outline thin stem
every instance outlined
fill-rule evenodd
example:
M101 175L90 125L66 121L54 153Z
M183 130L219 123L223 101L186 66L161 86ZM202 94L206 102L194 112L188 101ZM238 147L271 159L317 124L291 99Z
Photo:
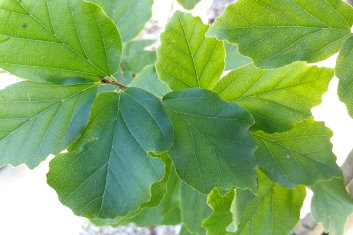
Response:
M107 79L103 78L102 80L102 84L103 83L116 86L120 89L123 90L127 89L128 87L116 81L115 77L114 80L115 81L111 81Z

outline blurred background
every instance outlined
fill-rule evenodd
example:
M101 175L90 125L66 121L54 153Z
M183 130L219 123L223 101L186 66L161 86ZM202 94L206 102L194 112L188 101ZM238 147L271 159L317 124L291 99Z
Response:
M154 235L159 234L168 235L177 234L180 227L161 226L150 228L141 229L131 225L115 229L107 227L97 228L90 224L86 219L75 216L71 211L60 203L54 190L46 184L46 175L50 158L33 171L24 166L15 168L7 167L0 169L0 235L110 235L139 234ZM330 84L328 92L324 95L322 104L313 109L313 113L317 121L323 121L333 130L334 135L331 140L333 144L333 150L337 157L337 163L341 166L353 147L353 142L351 138L353 131L353 121L348 115L344 105L339 100L336 93L338 79L334 78ZM168 20L176 10L185 10L174 0L154 0L153 14L152 18L138 38L143 39L158 39ZM235 2L235 0L203 0L190 12L195 16L200 16L205 23L212 23L215 17L221 14L229 3ZM0 89L20 80L0 70ZM303 219L310 210L310 199L311 193L308 189L307 196L301 215ZM327 60L316 65L334 68L337 54ZM310 231L305 234L321 234L321 228L308 220ZM353 234L348 228L346 234Z

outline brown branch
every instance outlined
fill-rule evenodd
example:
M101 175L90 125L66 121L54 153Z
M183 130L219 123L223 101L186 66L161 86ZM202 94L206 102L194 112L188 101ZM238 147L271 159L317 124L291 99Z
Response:
M105 79L100 80L102 81L102 83L116 86L120 89L123 90L127 89L128 87L116 81L111 81L107 79L103 78Z

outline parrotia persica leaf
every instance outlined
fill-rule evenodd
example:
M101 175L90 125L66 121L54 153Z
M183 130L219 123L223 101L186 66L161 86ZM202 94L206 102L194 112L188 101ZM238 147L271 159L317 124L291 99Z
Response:
M306 185L312 185L321 180L325 180L334 177L342 177L341 169L336 165L336 158L332 151L332 145L330 141L332 134L331 130L326 127L323 122L317 122L310 120L296 124L292 130L280 133L267 134L262 131L257 131L251 133L258 146L255 155L260 168L268 175L271 180L285 187L291 188L301 184Z
M157 50L157 60L156 67L157 73L160 79L168 84L172 90L178 90L190 88L199 88L212 89L214 85L219 79L224 70L225 62L225 50L222 42L215 39L204 37L210 26L204 24L199 17L194 17L190 14L184 13L176 11L167 26L165 31L161 36L161 45Z
M221 96L223 100L235 102L250 111L253 115L255 119L255 124L251 130L263 130L267 132L272 132L283 131L291 129L294 123L305 120L312 116L311 109L315 106L320 104L322 95L327 91L328 85L334 74L333 69L323 68L319 68L315 66L309 66L303 62L299 62L277 69L269 70L257 68L252 64L242 67L229 73L216 84L214 91Z
M311 203L311 209L313 217L318 223L322 223L325 231L331 235L340 235L344 234L344 228L347 222L347 218L353 213L353 202L346 190L342 178L335 178L328 181L321 181L312 186L311 188L314 194Z
M50 154L56 154L62 151L73 141L78 137L87 124L92 104L97 91L97 84L62 86L47 83L25 82L21 82L10 86L0 91L0 166L8 164L15 166L22 164L26 164L29 168L34 168Z
M164 167L163 161L147 153L152 152L157 153L167 151L173 145L173 132L171 123L160 102L156 97L138 88L128 88L122 93L109 92L101 93L96 101L87 127L71 152L57 156L51 161L48 176L48 184L56 190L62 203L72 209L76 215L92 218L115 218L119 216L124 216L139 209L140 205L151 199L151 186L163 179Z
M265 234L278 235L284 235L289 233L299 220L300 212L306 193L305 186L299 186L293 189L287 189L270 181L261 171L258 171L258 190L255 197L248 203L243 212L237 231L233 234L240 235L261 235Z
M353 80L353 37L350 37L346 42L342 48L338 57L336 67L336 74L339 79L338 94L340 98L340 100L344 102L346 105L349 113L352 118L353 116L353 90L352 86Z
M0 4L0 55L0 67L20 77L32 80L53 82L63 84L78 83L89 80L96 80L100 77L112 75L118 70L122 49L122 45L119 33L114 24L99 7L94 4L79 0L3 0Z
M251 57L257 66L270 68L279 67L298 61L318 62L336 53L351 33L350 29L353 23L353 9L345 2L338 0L318 0L314 1L300 0L240 0L233 4L229 5L222 16L218 17L208 33L209 36L215 36L219 39L226 40L233 43L237 43L241 54Z
M140 31L144 28L144 26L151 17L152 15L152 10L153 0L92 0L88 0L95 3L101 6L109 17L113 19L118 28L124 42L129 41L137 36Z
M202 0L177 0L179 4L183 6L186 9L191 10Z
M226 42L225 41L224 45L226 52L226 63L225 70L231 70L236 69L242 66L252 63L252 62L251 58L241 55L238 50L238 46L235 44L233 44Z
M178 175L184 181L202 193L210 193L214 187L219 187L225 189L230 189L235 186L243 188L252 188L256 187L255 171L254 171L256 164L253 157L256 146L249 134L249 128L253 123L253 119L249 112L233 103L227 102L220 99L218 95L210 91L202 89L195 88L170 93L165 96L162 102L173 123L174 129L174 145L168 153L172 159Z
M232 190L223 194L217 189L214 189L208 196L207 200L208 204L212 209L213 211L211 215L203 221L202 225L207 231L207 235L223 235L227 234L227 227L232 223L232 219L231 206L234 199L234 190Z
M212 212L211 208L207 205L207 195L202 194L192 188L186 184L182 182L180 189L180 204L181 216L183 224L189 232L193 234L202 235L206 234L206 230L202 226L203 220L210 216Z

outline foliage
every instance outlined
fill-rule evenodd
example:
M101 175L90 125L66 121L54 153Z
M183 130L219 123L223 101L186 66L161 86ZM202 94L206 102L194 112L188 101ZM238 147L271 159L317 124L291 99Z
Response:
M212 26L203 23L200 18L180 11L174 13L161 36L157 50L153 50L154 40L136 40L137 36L151 16L152 0L127 1L123 0L0 0L0 23L0 47L0 68L26 80L0 90L0 166L25 164L32 169L37 166L51 154L56 155L50 163L50 169L47 175L48 184L56 190L60 201L77 215L86 217L99 226L108 225L117 226L133 222L140 226L169 225L183 224L180 234L216 235L235 234L255 234L282 235L290 233L298 221L307 186L313 191L312 208L313 217L332 235L342 235L347 218L353 213L353 203L343 185L342 173L336 162L330 141L333 133L321 122L316 122L312 116L311 109L320 103L335 72L340 80L338 93L353 118L352 78L353 36L350 30L353 24L353 8L340 0L241 0L228 6L223 15L217 18ZM336 70L306 64L325 59L339 51ZM185 9L192 9L199 1L177 0Z

